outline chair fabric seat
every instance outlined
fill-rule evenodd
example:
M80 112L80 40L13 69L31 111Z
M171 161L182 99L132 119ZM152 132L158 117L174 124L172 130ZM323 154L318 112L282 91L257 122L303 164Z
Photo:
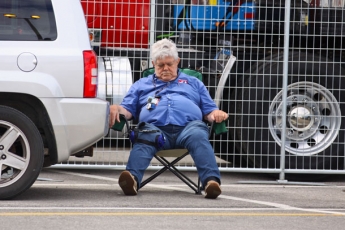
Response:
M186 153L187 152L189 151L186 149L168 149L166 150L162 150L157 152L156 155L162 157L179 157Z

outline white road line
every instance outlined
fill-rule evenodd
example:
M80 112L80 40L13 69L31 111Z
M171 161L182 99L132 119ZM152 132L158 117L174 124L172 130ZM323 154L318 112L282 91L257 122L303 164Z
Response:
M57 187L55 186L64 187L113 187L114 185L117 186L117 184L101 184L97 183L89 184L83 184L79 183L75 184L70 184L62 183L64 184L58 183L36 183L31 187Z
M154 208L132 207L64 207L49 206L47 207L30 207L24 206L26 207L1 207L1 210L110 210L114 211L119 210L123 211L126 210L135 210L140 211L138 210L160 211L290 211L292 210L288 210L279 208L198 208ZM344 211L345 213L345 209L316 209L319 211ZM310 209L313 210L315 209Z
M161 211L173 211L171 210L178 211L275 211L280 210L282 209L274 208L152 208L132 207L1 207L1 210L66 210L119 210L140 210Z
M278 208L284 210L291 210L307 212L324 213L331 214L344 215L345 217L345 213L318 209L308 209L295 207L288 205L278 203L262 201L257 200L247 199L236 197L224 195L220 195L219 198L233 200L245 202L249 203L253 203ZM79 173L75 173L57 170L51 170L58 173L77 176L102 180L111 181L117 182L119 180L115 179L101 176L90 175ZM154 187L162 189L167 189L171 190L184 191L192 193L190 190L178 188L170 186L150 184L145 185L147 186Z
M231 200L235 200L245 202L258 204L275 207L284 210L291 210L307 212L324 213L331 214L344 215L345 217L345 213L332 211L328 211L320 209L311 209L301 208L295 207L288 205L277 203L262 201L245 199L231 196L224 195L220 195L219 198L227 199Z
M222 185L223 188L302 188L316 188L316 186L298 186L292 185L294 186L287 185L289 186L282 185L270 186L252 185L232 184L223 185L225 184ZM80 187L87 186L93 186L100 185L98 186L114 185L112 184L94 184L96 183L90 184L62 184L59 182L64 182L61 180L49 180L45 181L41 181L33 185L43 186L47 185L49 186L53 185L70 186L68 185L75 186L82 186ZM185 187L188 185L182 184L184 183L178 184L166 184L165 182L164 186L169 187ZM321 187L317 186L317 189L328 189L331 187L335 187L340 189L344 189L345 187L345 186L340 186L336 185L338 186L323 186ZM117 179L113 179L111 180L115 182L114 184L117 185ZM153 184L148 184L145 186L156 186ZM55 182L51 184L47 182ZM56 182L57 182L59 183L55 183Z
M107 177L93 175L78 173L69 172L60 170L48 170L55 173L57 173L71 175L78 176L86 178L90 178L102 180L108 181L112 181L117 183L118 181L119 180Z

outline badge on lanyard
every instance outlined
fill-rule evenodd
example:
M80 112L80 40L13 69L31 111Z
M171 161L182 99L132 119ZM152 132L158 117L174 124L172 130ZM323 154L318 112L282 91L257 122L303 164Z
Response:
M154 97L150 96L151 97L148 97L146 109L147 108L148 110L153 109L157 106L157 105L159 101L159 98L158 97Z

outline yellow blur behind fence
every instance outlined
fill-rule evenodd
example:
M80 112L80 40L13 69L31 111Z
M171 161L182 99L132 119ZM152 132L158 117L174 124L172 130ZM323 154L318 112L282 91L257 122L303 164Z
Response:
M310 174L311 178L316 178L316 174L344 174L345 78L344 52L345 40L345 17L344 0L293 0L289 1L269 0L219 0L215 1L199 0L81 0L86 16L89 29L93 36L92 44L100 57L128 57L131 65L133 81L140 79L142 70L151 66L149 57L151 44L162 38L170 38L178 44L182 67L187 67L201 70L205 78L204 82L212 96L227 58L232 53L237 59L226 84L220 108L229 112L228 133L220 137L215 136L211 138L221 171L275 173L282 180L289 176ZM109 135L96 144L93 157L78 158L72 157L62 167L77 167L124 168L131 146L124 134L111 131ZM178 165L183 169L195 170L192 159ZM161 166L157 163L152 162L151 168ZM113 74L122 74L114 69Z

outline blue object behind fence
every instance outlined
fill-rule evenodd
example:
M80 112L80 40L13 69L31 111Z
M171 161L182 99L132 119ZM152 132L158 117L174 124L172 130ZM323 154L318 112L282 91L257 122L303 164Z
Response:
M218 5L202 5L180 4L174 5L174 11L173 15L174 19L173 26L179 30L211 31L215 31L248 30L254 30L255 4L250 1L243 1L239 0L232 2L226 2L222 0L218 0Z

